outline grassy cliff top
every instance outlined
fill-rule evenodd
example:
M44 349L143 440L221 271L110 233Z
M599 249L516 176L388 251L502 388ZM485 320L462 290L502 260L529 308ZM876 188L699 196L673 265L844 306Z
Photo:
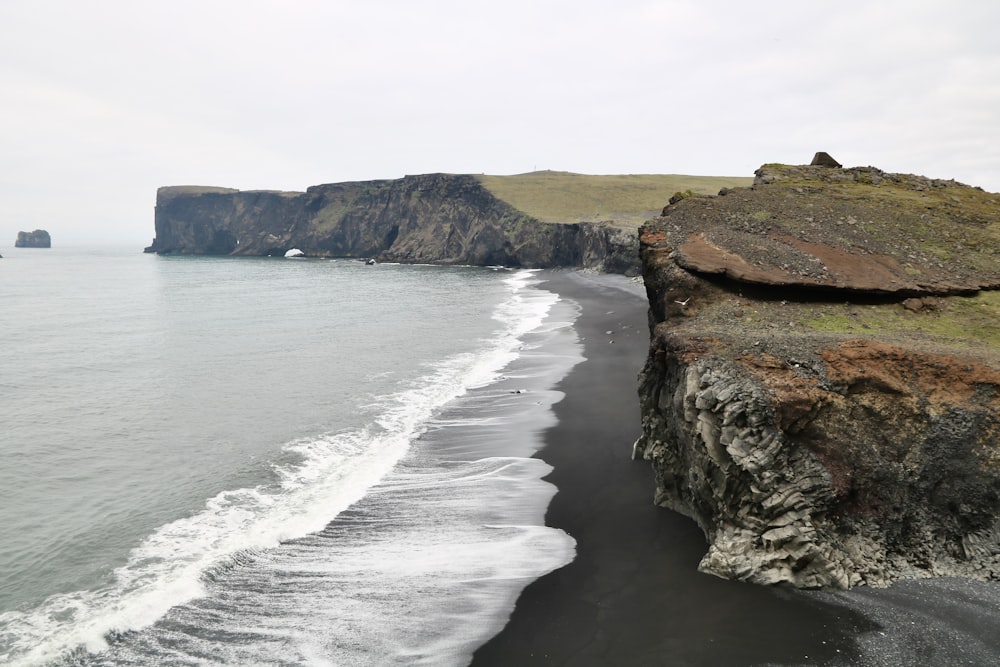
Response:
M997 359L1000 346L1000 195L953 181L884 172L873 167L837 168L767 164L759 169L753 188L735 188L718 197L689 197L667 207L663 216L642 229L651 265L667 268L673 263L697 276L710 277L720 289L690 298L694 283L681 290L682 276L676 270L662 283L678 291L667 298L667 308L681 316L677 328L730 341L741 351L750 340L811 349L811 340L858 337L968 353L974 352Z
M162 204L177 197L186 196L195 196L207 194L228 194L261 192L273 194L284 197L293 197L301 195L302 192L270 190L242 190L231 188L212 186L188 185L181 185L177 186L164 186L157 189L157 201Z
M1000 291L982 291L970 296L958 296L889 303L820 299L813 301L768 299L743 293L730 295L702 305L695 317L675 320L678 329L694 336L706 336L729 342L734 354L744 351L756 351L761 342L783 349L801 348L798 352L805 358L831 341L849 338L865 338L923 349L989 358L996 363L1000 358Z
M650 218L656 217L675 193L714 195L724 188L747 187L753 183L753 177L698 176L665 174L590 175L547 170L514 175L474 175L486 189L521 212L545 222L568 223L587 221L608 221L617 226L634 229ZM230 194L252 192L232 188L192 185L163 186L158 189L158 202L163 203L176 197L209 194ZM300 192L260 191L290 197L299 196ZM333 185L351 185L352 182Z
M689 191L699 194L715 194L722 188L749 186L754 179L747 177L727 177L643 174L629 175L588 175L556 171L539 171L524 174L504 176L481 175L477 177L488 190L517 209L542 221L551 222L612 221L619 226L636 227L646 220L657 215L675 193Z

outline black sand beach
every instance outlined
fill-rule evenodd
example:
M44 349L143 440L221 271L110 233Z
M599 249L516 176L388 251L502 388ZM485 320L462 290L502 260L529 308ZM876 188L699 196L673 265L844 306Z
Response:
M763 665L896 666L1000 665L1000 585L946 578L901 582L890 588L822 593L736 583L697 573L697 565L707 547L701 532L690 519L652 505L653 477L647 462L631 460L631 445L640 430L636 377L647 352L646 298L642 287L622 277L569 272L548 273L545 287L579 303L582 312L576 324L586 356L557 387L566 397L553 407L559 422L545 433L545 445L539 456L555 468L548 478L559 489L546 514L546 524L566 530L577 540L577 558L570 564L532 583L524 590L506 628L476 652L472 664L481 667L521 665L738 666Z
M559 423L548 431L540 457L555 467L548 479L560 489L548 509L547 524L567 530L577 541L577 559L526 587L506 628L476 652L473 665L670 665L851 664L852 636L874 627L860 615L796 591L765 588L725 581L697 572L696 567L707 546L699 529L689 518L652 506L653 478L647 462L630 460L631 445L640 430L636 376L644 360L648 342L645 295L642 287L621 277L566 272L549 274L546 287L581 304L578 326L586 358L559 384L566 397L554 407Z

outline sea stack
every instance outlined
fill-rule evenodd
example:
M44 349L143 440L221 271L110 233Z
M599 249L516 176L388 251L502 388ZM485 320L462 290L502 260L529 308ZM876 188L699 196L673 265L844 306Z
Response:
M15 242L15 247L22 248L51 248L51 239L48 231L39 229L30 232L20 231Z

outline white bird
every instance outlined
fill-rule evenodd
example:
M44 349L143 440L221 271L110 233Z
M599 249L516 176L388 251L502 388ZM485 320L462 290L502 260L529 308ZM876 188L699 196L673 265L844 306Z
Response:
M691 299L691 297L689 297L683 301L675 300L675 303L677 303L683 306L686 306Z

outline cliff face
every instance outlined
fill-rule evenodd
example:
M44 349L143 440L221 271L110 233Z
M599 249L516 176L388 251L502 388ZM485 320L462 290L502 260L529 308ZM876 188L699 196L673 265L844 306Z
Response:
M731 190L718 197L688 197L671 205L641 229L641 255L651 309L651 353L639 379L643 430L633 452L652 463L656 480L655 502L692 516L704 530L710 546L699 569L722 577L766 584L843 588L861 584L884 585L900 577L956 575L1000 580L1000 328L1000 197L960 184L862 168L764 166L752 188Z
M37 229L31 232L19 231L15 243L15 247L22 248L51 248L51 242L50 234L45 230Z
M169 187L158 190L155 219L156 237L147 252L196 254L281 255L294 247L313 257L364 257L388 261L543 267L581 266L626 273L638 273L638 243L635 233L598 223L551 224L534 219L495 197L473 176L432 174L391 180L318 185L302 193L230 190L218 188Z

